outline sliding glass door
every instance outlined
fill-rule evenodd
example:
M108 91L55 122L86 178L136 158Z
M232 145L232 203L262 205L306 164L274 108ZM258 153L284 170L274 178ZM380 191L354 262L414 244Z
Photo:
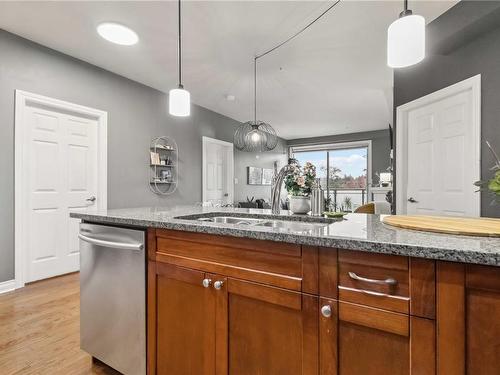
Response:
M292 156L298 160L301 166L308 162L310 162L316 166L318 176L321 180L322 187L325 191L325 197L329 205L328 210L334 210L353 211L358 207L366 203L368 195L368 189L370 178L370 141L348 143L325 145L321 145L293 147L291 151Z

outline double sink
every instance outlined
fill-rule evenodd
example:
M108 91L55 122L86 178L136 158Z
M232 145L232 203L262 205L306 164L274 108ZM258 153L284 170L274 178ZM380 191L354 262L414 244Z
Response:
M326 227L337 220L328 219L319 217L286 217L282 219L268 218L259 218L239 216L193 216L176 217L179 219L195 220L204 222L234 225L252 227L265 227L277 229L277 230L287 232L309 233L320 230Z

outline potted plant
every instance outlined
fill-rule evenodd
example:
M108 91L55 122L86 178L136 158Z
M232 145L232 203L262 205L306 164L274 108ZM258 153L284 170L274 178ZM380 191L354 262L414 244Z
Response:
M311 209L310 195L316 178L316 167L310 162L305 163L304 167L301 167L295 159L290 164L294 166L293 172L288 175L285 180L285 186L288 193L289 203L289 210L295 214L307 214Z
M486 191L490 193L493 197L492 204L500 203L500 158L494 150L490 143L487 140L486 143L492 154L494 159L494 164L491 169L494 173L491 179L488 180L478 181L473 184L480 188L479 191Z

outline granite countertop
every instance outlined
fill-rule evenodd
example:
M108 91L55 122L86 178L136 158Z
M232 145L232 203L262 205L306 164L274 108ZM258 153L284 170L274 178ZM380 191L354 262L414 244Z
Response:
M442 234L402 229L382 224L382 215L349 214L342 220L328 220L320 225L314 224L315 218L293 215L283 210L281 215L273 215L272 219L300 220L313 221L306 230L292 231L280 228L217 223L177 218L189 215L195 218L199 215L224 216L240 216L269 219L270 210L231 208L214 208L190 206L178 206L174 207L152 207L125 209L116 209L94 212L72 212L69 216L90 222L130 226L160 228L275 241L317 246L357 250L371 252L400 255L459 262L500 266L500 238L477 237Z

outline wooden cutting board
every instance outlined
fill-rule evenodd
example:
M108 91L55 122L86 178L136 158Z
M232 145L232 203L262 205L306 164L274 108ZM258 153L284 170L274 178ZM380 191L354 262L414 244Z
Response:
M459 218L432 216L422 216L392 215L383 218L383 222L390 225L402 228L441 233L475 236L500 237L500 219L486 218Z

